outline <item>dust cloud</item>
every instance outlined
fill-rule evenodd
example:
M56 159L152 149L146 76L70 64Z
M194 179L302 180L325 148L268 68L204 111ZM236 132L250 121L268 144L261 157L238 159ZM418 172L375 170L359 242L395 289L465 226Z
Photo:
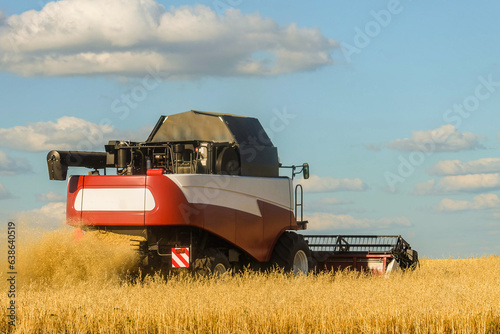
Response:
M130 236L120 235L110 233L88 232L80 239L74 238L75 228L65 227L55 231L42 231L34 229L29 230L25 229L18 230L19 237L17 241L16 268L19 279L19 285L34 285L50 287L55 286L70 286L81 283L102 283L119 282L125 278L137 272L138 256L131 246ZM0 271L0 278L6 274L7 262Z

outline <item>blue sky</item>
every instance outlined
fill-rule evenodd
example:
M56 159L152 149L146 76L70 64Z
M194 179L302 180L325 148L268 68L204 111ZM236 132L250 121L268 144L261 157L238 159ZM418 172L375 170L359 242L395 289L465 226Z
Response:
M338 234L402 234L423 257L463 257L500 253L500 158L497 153L500 136L500 80L498 39L500 4L491 0L481 2L353 1L305 2L229 0L199 1L109 0L65 0L56 2L38 1L4 1L0 6L0 113L0 213L3 221L16 220L50 229L57 228L63 214L66 183L48 180L45 156L50 149L80 149L101 150L108 139L143 139L160 116L196 109L257 117L268 130L284 164L309 162L313 177L303 183L306 190L306 212L312 232Z

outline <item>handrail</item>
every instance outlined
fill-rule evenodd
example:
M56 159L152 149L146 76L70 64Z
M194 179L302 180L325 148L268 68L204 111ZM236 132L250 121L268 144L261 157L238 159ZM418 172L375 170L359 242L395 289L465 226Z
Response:
M295 217L297 221L298 214L298 207L300 207L300 222L303 222L303 188L301 184L297 184L295 188ZM298 201L298 194L300 188L300 204Z

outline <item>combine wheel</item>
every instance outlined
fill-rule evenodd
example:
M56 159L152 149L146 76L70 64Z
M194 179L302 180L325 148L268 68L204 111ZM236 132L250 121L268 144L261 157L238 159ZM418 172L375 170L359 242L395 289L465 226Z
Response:
M309 266L311 263L311 254L307 243L304 239L303 236L293 232L284 232L276 244L272 256L272 263L282 268L287 272L292 272L295 274L307 274L309 271Z
M218 276L219 276L225 273L229 270L230 266L228 258L220 251L214 248L210 248L203 251L202 255L195 260L193 266L194 270L198 273L204 275L208 275L212 274Z

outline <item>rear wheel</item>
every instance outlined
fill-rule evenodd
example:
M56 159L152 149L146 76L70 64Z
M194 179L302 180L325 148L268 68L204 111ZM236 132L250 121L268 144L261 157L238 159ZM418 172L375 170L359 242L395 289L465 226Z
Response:
M222 252L218 250L213 248L205 249L199 258L195 259L193 266L195 271L196 272L203 275L209 275L211 274L219 276L227 272L230 268L229 260Z
M276 244L272 256L272 264L284 269L287 272L292 272L295 274L307 274L309 271L309 265L311 261L311 254L307 243L304 239L303 236L293 232L284 232Z

